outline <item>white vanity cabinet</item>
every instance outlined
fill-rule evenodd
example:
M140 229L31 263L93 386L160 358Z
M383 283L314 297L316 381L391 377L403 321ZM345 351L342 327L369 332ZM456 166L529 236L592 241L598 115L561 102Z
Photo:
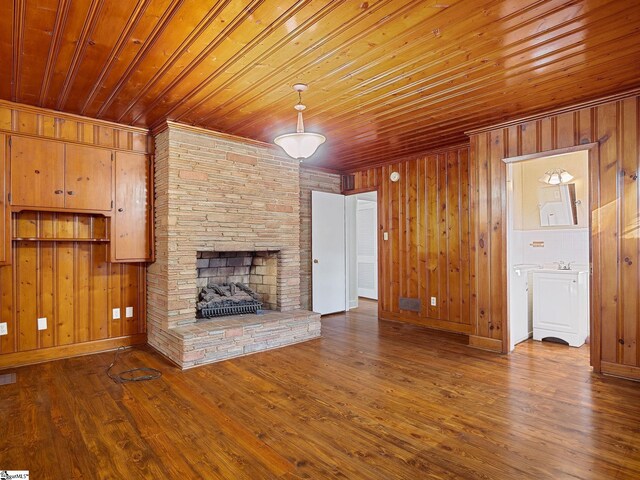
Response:
M588 272L584 271L562 270L538 270L533 272L533 339L537 340L552 337L564 340L574 347L578 347L584 344L589 333L589 308L588 285Z

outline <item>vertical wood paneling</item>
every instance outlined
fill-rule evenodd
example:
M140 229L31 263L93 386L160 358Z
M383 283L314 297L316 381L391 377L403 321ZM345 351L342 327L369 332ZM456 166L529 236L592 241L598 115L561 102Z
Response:
M8 263L10 256L9 212L8 197L9 182L8 173L9 161L7 153L7 138L5 134L0 134L0 265Z
M598 141L598 146L590 152L591 238L591 255L593 270L591 285L591 300L592 316L600 325L600 329L593 332L592 363L596 371L600 371L600 356L604 364L623 364L630 367L640 367L640 354L637 344L640 321L638 294L640 290L640 190L637 176L640 169L639 145L640 135L638 96L625 99L572 112L472 134L471 143L472 221L471 234L476 250L472 263L477 275L472 285L472 302L474 288L477 293L477 326L474 334L484 338L502 339L505 348L506 334L497 335L494 331L497 325L506 321L506 231L500 220L505 215L505 200L504 157L525 154L543 153L549 147L564 148ZM492 242L488 248L485 229L489 222ZM488 303L486 290L489 284L493 294ZM499 144L504 136L505 147ZM487 223L487 209L491 220Z
M23 212L13 215L13 230L15 238L75 238L81 241L13 241L12 265L0 267L0 313L2 320L7 322L9 334L0 338L0 353L12 353L79 343L141 333L145 333L145 265L140 263L112 264L108 262L108 243L102 242L96 243L82 240L105 237L107 219L99 216L42 212ZM37 331L38 317L47 317L48 329ZM111 320L111 308L122 308L121 320ZM126 306L133 306L135 316L125 319Z
M471 315L470 308L471 282L470 202L469 163L468 148L462 147L431 154L415 159L362 171L355 174L355 190L377 189L380 232L389 231L389 241L379 240L379 309L382 317L407 321L460 332L471 332ZM421 302L421 312L399 310L399 297L419 298ZM397 170L402 177L396 183L389 181L389 174ZM431 296L436 298L436 306L430 304Z
M639 327L638 322L638 279L640 275L639 212L640 212L637 176L639 172L638 129L638 103L636 98L631 98L620 102L620 120L621 170L622 186L620 252L620 275L622 295L620 300L621 310L623 349L621 357L622 363L633 366L638 365L638 355L637 340Z
M618 310L618 301L619 279L617 262L619 258L618 241L619 227L618 223L619 213L618 208L619 194L618 190L619 178L617 124L618 103L599 106L596 113L597 128L596 133L600 143L600 153L601 157L600 168L600 230L598 234L600 238L601 252L601 275L608 280L602 283L601 290L601 314L614 328L602 329L602 361L616 362L618 346L617 341L618 325L620 318Z

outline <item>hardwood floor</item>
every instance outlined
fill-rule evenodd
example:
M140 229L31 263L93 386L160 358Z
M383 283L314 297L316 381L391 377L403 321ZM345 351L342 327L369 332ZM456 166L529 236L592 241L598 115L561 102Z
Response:
M145 365L163 370L161 380L125 385L116 384L104 374L113 352L2 371L17 373L17 384L0 386L0 469L30 469L31 478L218 478L239 479L293 478L406 479L430 478L561 479L619 479L640 477L640 384L590 373L587 350L534 342L521 344L513 355L503 356L466 347L460 337L436 333L413 325L377 321L371 302L364 302L359 310L324 318L322 339L181 372L154 351L135 349L122 354L114 371Z

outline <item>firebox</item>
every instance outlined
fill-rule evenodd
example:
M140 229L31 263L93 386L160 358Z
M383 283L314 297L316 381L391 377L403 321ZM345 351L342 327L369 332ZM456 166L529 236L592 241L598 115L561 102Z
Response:
M196 285L198 289L198 296L196 304L196 318L207 318L238 314L256 313L262 309L277 310L277 285L278 251L226 251L222 252L208 251L198 251L197 256L197 274Z

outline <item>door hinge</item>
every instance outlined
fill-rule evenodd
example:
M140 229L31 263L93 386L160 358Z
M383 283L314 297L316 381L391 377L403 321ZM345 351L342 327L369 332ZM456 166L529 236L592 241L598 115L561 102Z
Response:
M111 159L113 162L114 158L114 154L115 153L111 152Z
M10 136L8 140L9 147L13 146L12 145L12 137Z
M8 194L8 203L10 204L12 200L12 196L10 191Z
M111 205L112 210L114 206L114 202L112 199L111 204Z

